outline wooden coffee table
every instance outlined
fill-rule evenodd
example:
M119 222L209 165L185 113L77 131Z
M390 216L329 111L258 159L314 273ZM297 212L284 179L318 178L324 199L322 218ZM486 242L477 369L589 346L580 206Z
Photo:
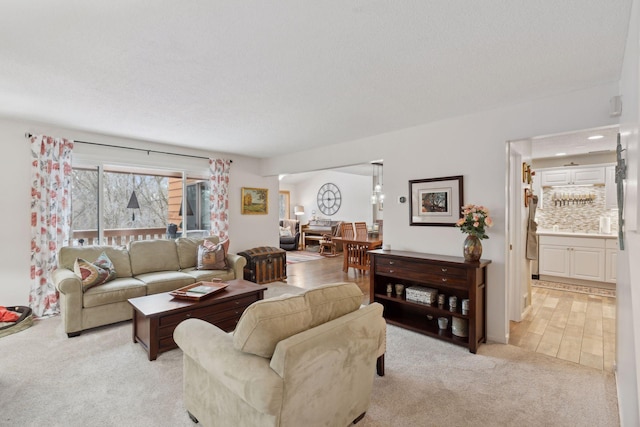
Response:
M252 282L240 279L227 281L228 287L216 294L198 301L192 301L176 299L167 292L129 299L128 302L133 306L133 341L141 344L148 354L149 361L155 360L159 353L178 347L173 338L173 332L177 325L184 320L191 318L198 318L213 324L228 332L234 330L236 325L245 309L254 302L263 299L264 292L267 288Z

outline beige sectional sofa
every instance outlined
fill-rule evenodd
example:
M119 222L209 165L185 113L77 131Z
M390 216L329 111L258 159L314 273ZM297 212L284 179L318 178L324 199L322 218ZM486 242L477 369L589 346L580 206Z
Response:
M134 241L129 244L128 248L107 246L64 247L60 250L58 260L58 269L54 271L52 279L60 294L61 311L65 330L69 337L76 336L84 330L130 319L132 318L132 308L127 299L156 293L167 292L198 281L205 281L217 278L228 280L243 277L243 269L246 264L245 258L235 254L227 253L228 270L197 270L197 253L198 247L205 239L180 238L174 240L156 240ZM115 279L101 285L93 287L83 292L81 279L74 273L74 261L79 258L92 262L96 260L104 251L114 265L117 275ZM213 236L205 238L214 243L218 243L218 237Z
M378 303L361 306L363 294L355 283L335 283L312 289L300 295L287 295L255 302L244 311L233 334L228 334L215 326L199 319L189 319L180 323L174 331L174 340L184 352L184 404L191 418L200 421L201 425L242 426L346 426L361 419L369 406L377 360L379 368L386 349L386 324L382 315L383 307Z

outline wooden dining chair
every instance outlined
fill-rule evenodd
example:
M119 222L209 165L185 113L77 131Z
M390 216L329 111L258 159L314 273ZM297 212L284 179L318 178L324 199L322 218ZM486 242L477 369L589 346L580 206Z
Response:
M366 239L368 235L367 227L366 222L355 222L355 234L357 239Z
M345 239L354 239L355 235L353 224L349 222L343 222L341 225L341 237Z

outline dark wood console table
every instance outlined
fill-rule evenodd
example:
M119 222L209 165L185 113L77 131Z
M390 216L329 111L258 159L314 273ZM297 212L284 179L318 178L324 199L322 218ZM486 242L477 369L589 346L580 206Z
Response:
M465 262L462 257L445 256L413 252L392 250L388 251L375 250L369 252L371 265L370 282L370 302L380 302L384 307L384 316L388 323L415 331L423 334L469 348L470 352L475 353L480 344L486 341L486 269L491 260L481 260L477 262ZM405 289L410 286L421 286L436 289L438 293L446 296L445 306L439 307L437 303L431 304L407 301ZM455 336L452 332L453 318L464 319L468 324L468 337ZM450 296L457 296L457 308L453 311L449 311L448 300ZM447 317L449 326L445 329L438 329L438 317ZM469 309L467 314L462 314L461 305L463 299L469 299ZM399 297L396 293L394 284L404 284L405 290ZM392 284L393 293L387 294L387 284Z

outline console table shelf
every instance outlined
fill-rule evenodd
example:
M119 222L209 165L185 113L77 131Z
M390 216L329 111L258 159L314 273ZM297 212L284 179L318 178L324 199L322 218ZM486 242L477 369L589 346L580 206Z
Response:
M438 316L448 316L452 315L448 308L441 309L436 306L407 300L403 297L398 297L393 295L389 296L388 294L375 294L376 301L382 299L403 304L410 306L414 306L419 309L423 308L428 307L431 315ZM469 317L468 315L464 315L457 311L456 316L457 317L468 319Z
M439 339L469 348L470 352L475 353L480 344L486 341L486 268L491 260L481 260L477 262L465 262L463 258L404 251L393 251L375 250L369 252L371 261L370 284L370 300L381 303L384 307L384 316L388 323ZM400 297L394 293L390 294L386 292L388 284L403 284L405 289L410 286L422 286L434 289L439 293L447 295L445 305L441 308L434 304L407 301L404 291ZM452 334L453 318L464 319L468 327L468 337L463 337ZM448 299L451 295L457 297L458 303L454 311L449 310ZM449 325L446 329L438 329L438 317L447 317ZM467 314L461 313L461 302L464 298L469 300L469 310Z

